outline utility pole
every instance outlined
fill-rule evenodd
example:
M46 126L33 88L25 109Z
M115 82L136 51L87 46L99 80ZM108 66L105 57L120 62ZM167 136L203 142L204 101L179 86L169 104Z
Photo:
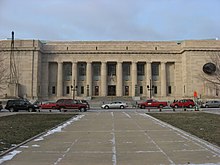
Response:
M152 92L154 88L154 85L152 85L152 79L150 79L150 84L148 86L147 84L147 88L150 93L150 100L152 97Z

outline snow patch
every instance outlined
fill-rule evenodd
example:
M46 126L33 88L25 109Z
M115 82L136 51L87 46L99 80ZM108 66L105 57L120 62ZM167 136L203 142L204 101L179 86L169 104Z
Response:
M3 156L0 160L0 164L1 164L6 161L10 160L15 156L21 152L22 151L15 150L9 153L5 156Z
M48 131L47 133L36 139L33 141L39 141L44 140L44 137L48 136L57 132L61 132L63 128L64 128L74 122L80 120L83 116L84 118L84 115L80 115L71 119L65 123L59 126L58 127Z

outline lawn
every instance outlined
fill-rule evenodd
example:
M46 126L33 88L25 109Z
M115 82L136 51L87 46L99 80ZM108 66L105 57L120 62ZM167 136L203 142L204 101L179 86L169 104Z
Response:
M20 143L53 127L71 118L77 114L16 114L18 115L13 115L0 117L0 153L10 148L15 145Z
M150 115L154 117L170 124L174 126L192 134L198 137L216 145L220 146L220 115L206 113L200 112L188 112L184 113L148 113L148 115Z

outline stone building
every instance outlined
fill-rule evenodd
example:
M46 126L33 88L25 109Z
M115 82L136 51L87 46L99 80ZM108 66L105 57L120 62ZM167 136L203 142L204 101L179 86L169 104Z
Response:
M210 61L210 56L220 53L220 41L216 40L189 40L177 42L122 41L67 41L63 42L32 40L15 40L12 48L11 40L0 40L0 55L4 60L4 66L10 69L13 61L16 68L17 81L9 84L7 89L0 92L2 96L6 95L9 96L14 95L22 97L46 99L71 98L77 98L92 99L96 97L129 97L135 99L145 99L151 97L162 100L167 100L185 98L192 98L195 90L200 98L218 97L218 88L201 79L199 75L204 74L202 70L204 64Z

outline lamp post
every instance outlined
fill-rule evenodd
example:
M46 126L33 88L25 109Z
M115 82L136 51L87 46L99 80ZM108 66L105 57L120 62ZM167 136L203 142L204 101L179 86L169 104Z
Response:
M75 99L75 92L77 89L77 87L75 83L75 79L72 86L71 84L71 89L73 93L73 99Z
M152 96L152 92L154 88L154 85L152 85L152 80L150 78L150 84L148 85L147 86L148 91L150 91L150 100Z

